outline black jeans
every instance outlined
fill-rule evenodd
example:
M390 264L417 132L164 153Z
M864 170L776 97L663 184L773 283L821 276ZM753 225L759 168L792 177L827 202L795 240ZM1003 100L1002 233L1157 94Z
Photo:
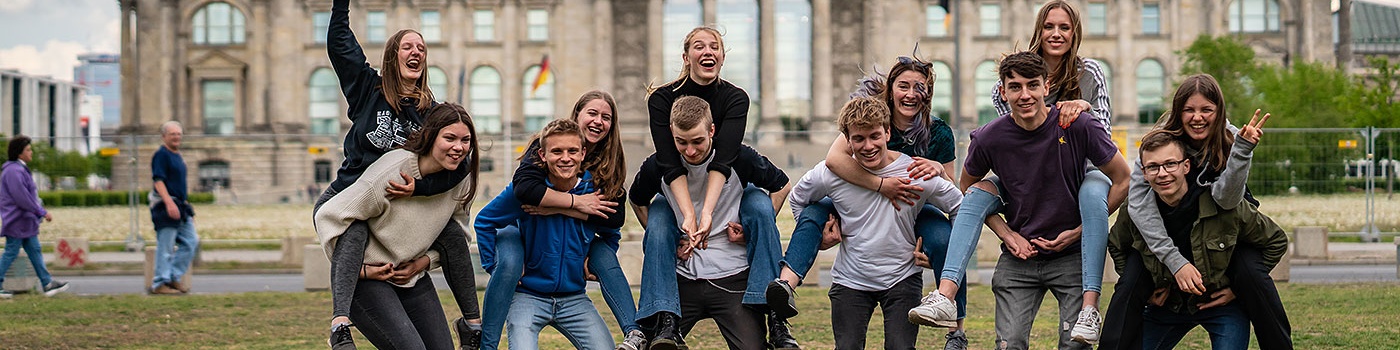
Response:
M761 350L766 348L766 338L763 314L742 304L749 274L745 271L732 276L711 280L693 280L677 275L681 313L680 330L683 335L689 333L696 323L707 318L713 318L731 350Z
M1231 289L1236 295L1235 303L1244 309L1253 326L1260 348L1265 350L1284 349L1293 349L1291 337L1291 326L1275 285L1269 273L1272 268L1263 263L1262 252L1257 246L1237 244L1226 273L1231 279ZM1125 250L1127 259L1106 313L1100 349L1141 349L1143 311L1154 288L1139 252L1130 248Z
M469 319L480 319L480 310L476 292L474 270L465 230L454 220L450 220L429 248L439 252L439 260L444 276L464 318ZM350 310L350 301L355 292L360 270L363 266L364 252L368 245L370 230L366 221L356 219L338 239L331 255L331 284L333 307L333 317L349 315ZM329 187L315 203L313 213L338 192Z
M875 307L880 305L884 321L884 348L888 350L897 349L914 349L919 330L918 326L909 322L907 317L909 310L919 305L922 294L922 275L917 273L899 282L889 289L881 291L860 291L837 284L833 284L828 293L831 304L832 329L835 337L836 349L866 349L866 332Z
M454 344L441 303L437 296L436 290L430 278L422 278L415 283L414 287L406 288L398 287L388 282L372 280L358 280L356 291L354 295L349 317L367 339L379 349L453 349Z

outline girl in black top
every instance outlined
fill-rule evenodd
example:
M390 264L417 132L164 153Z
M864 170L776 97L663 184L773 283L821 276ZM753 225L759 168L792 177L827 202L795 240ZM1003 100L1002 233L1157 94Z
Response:
M681 96L696 96L706 101L710 107L714 128L712 143L714 155L708 166L708 179L700 212L689 206L681 206L682 220L678 221L681 231L691 238L691 244L698 244L710 230L716 203L733 166L746 167L754 165L735 163L745 131L751 100L743 89L719 77L726 53L721 34L715 28L703 26L692 29L685 38L682 69L678 78L662 86L649 88L647 101L651 133L656 150L655 159L665 184L672 189L677 203L691 203L682 157L675 147L670 124L672 104ZM776 279L781 257L781 245L778 237L744 237L755 253L748 256L751 264L744 305L768 305L765 295L768 283ZM778 349L798 348L787 329L786 318L797 314L795 306L789 306L780 314L769 313L769 346ZM773 202L771 213L767 208L741 208L741 222L744 226L757 225L776 225L775 211L780 209L783 201ZM745 191L744 203L758 203L761 192ZM650 215L673 215L666 201L657 201L668 210L652 210ZM670 318L669 312L658 312ZM646 203L633 203L645 208Z
M316 202L316 208L352 183L376 160L386 152L404 146L411 134L422 127L422 113L435 104L427 79L427 48L420 33L410 29L400 30L387 40L380 72L370 66L362 48L350 28L349 0L334 0L327 32L327 53L349 106L348 115L352 123L344 139L344 159L335 179ZM333 312L331 343L333 347L352 346L349 330L349 312L357 278L387 280L403 279L427 268L426 259L417 259L396 265L362 266L364 250L368 243L369 227L362 221L357 221L349 227L332 254L332 278ZM459 222L449 222L433 245L433 250L438 252L448 283L464 317L455 322L463 347L475 349L474 343L479 342L479 312L475 290L474 275L466 233ZM438 172L418 180L401 173L405 183L401 185L391 182L387 192L394 198L435 195L449 190L469 175L478 172L477 159L471 159L469 164L452 171Z

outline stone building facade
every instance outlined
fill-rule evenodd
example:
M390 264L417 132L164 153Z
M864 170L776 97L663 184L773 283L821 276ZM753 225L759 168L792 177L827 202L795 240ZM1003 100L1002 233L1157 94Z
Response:
M371 64L378 66L386 38L402 27L419 29L428 43L429 78L439 99L466 105L476 118L486 152L485 188L501 189L525 136L551 118L567 116L576 96L594 88L613 92L619 104L616 114L634 166L650 151L644 104L646 86L675 79L684 34L696 25L711 23L721 27L729 50L722 76L745 88L753 98L749 142L790 165L814 165L834 134L834 116L859 77L914 51L934 64L938 74L933 109L957 129L967 131L988 120L995 62L1002 54L1027 46L1041 0L952 0L952 16L933 0L842 1L821 0L351 0L351 23ZM308 200L307 188L326 184L339 164L339 144L348 125L344 103L326 57L324 36L331 0L122 0L122 134L151 135L125 147L144 157L154 151L158 124L167 119L184 122L192 182L207 190L225 189L247 201ZM1175 54L1200 35L1238 34L1262 56L1280 62L1333 59L1331 9L1325 0L1074 0L1086 26L1081 55L1102 61L1108 70L1116 125L1132 125L1159 113L1182 64ZM122 166L139 159L116 168L116 182L136 180L149 187L141 168L133 179ZM537 89L533 83L546 56L552 77Z
M43 143L62 151L77 151L86 154L89 144L79 123L80 107L87 90L85 87L51 77L27 75L13 70L0 70L0 135L4 135L0 142L8 142L10 136L21 134L28 136L36 143Z

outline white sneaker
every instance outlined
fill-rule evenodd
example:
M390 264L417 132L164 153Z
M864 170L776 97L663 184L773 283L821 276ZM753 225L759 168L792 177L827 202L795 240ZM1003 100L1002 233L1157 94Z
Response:
M956 327L957 317L956 306L953 301L935 291L930 293L925 297L921 299L921 304L908 312L908 321L915 324L932 327Z
M625 337L621 343L617 345L616 350L646 350L647 339L644 333L635 329L627 333Z
M1099 342L1102 319L1098 310L1096 307L1084 307L1081 311L1076 322L1072 328L1071 335L1071 340L1083 343L1093 345Z

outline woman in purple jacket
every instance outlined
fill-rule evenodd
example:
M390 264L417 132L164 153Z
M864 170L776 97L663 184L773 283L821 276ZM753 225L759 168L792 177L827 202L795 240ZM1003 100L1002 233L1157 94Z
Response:
M40 219L52 222L52 215L45 210L37 195L37 188L27 165L32 160L33 154L30 137L17 136L8 143L7 162L0 166L0 235L5 237L4 253L0 258L0 285L3 285L4 275L16 258L20 248L24 249L41 283L45 296L52 296L66 290L69 285L65 282L54 281L44 265L38 238ZM0 290L0 299L13 298L10 291Z

